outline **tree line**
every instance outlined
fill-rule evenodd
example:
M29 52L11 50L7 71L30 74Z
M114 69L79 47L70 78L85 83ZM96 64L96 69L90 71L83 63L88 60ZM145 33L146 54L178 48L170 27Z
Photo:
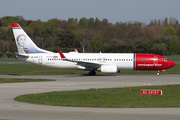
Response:
M17 52L17 51L11 26L11 23L19 23L21 26L35 43L39 47L51 51L56 52L60 48L63 52L67 52L71 51L75 48L80 52L87 52L85 53L93 52L114 53L150 53L163 55L167 55L180 54L180 24L176 18L166 18L162 20L151 20L149 24L147 25L141 22L135 21L122 22L118 22L115 24L109 23L107 19L101 20L97 18L88 18L88 19L84 17L78 20L77 18L70 18L66 21L67 20L53 19L49 19L48 21L44 22L40 20L32 21L34 20L26 20L21 16L7 16L0 18L0 57L7 52ZM11 57L8 53L7 56Z

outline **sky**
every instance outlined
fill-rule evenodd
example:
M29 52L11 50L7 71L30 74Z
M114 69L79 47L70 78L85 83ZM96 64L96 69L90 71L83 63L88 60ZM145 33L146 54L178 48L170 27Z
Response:
M83 17L89 18L91 17L96 18L96 17L101 20L105 18L111 23L116 24L114 23L118 22L137 21L149 24L150 21L156 19L164 19L166 16L169 20L170 17L175 17L180 23L180 0L0 0L0 18L6 16L23 16L24 19L29 20L35 20L39 19L42 21L47 21L50 19L56 18L62 20L67 20L70 18L77 18L78 20L82 18Z

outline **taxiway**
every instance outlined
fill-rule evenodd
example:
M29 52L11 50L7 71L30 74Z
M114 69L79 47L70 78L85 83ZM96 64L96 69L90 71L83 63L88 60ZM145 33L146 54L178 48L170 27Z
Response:
M54 91L77 90L82 89L101 88L123 87L123 84L129 84L132 86L143 86L150 85L161 85L180 84L180 75L165 75L163 74L159 76L153 75L120 75L116 76L112 75L106 76L102 75L96 76L70 75L0 75L1 78L22 78L20 77L38 79L36 78L49 79L54 79L57 81L43 82L39 82L17 83L6 83L0 84L0 119L27 120L37 120L42 119L47 120L51 119L52 120L58 119L71 120L71 119L76 120L82 120L86 119L89 120L93 119L100 120L117 120L121 119L134 120L145 119L149 120L154 119L162 120L167 119L180 119L180 108L94 108L72 107L51 106L45 105L37 105L19 102L12 100L17 96L25 94L47 92Z

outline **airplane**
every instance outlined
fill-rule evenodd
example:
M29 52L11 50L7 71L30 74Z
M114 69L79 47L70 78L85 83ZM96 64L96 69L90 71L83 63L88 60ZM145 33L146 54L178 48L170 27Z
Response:
M72 52L66 53L62 53L60 49L58 49L58 53L51 52L40 48L36 46L36 45L21 27L18 23L12 23L12 28L16 43L18 51L18 54L16 54L17 59L31 63L40 66L57 69L86 70L90 71L88 75L96 75L96 71L100 71L102 73L117 73L121 71L122 70L152 70L157 71L157 75L161 75L158 73L166 71L166 69L170 68L176 65L173 61L168 60L166 57L158 55L153 54L133 53L80 53L75 50Z

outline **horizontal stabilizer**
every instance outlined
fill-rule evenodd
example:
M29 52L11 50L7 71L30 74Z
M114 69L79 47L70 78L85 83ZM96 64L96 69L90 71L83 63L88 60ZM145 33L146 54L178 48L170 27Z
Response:
M20 54L16 52L14 53L10 52L6 52L6 53L11 54L18 56L25 57L29 58L29 55L25 54Z

